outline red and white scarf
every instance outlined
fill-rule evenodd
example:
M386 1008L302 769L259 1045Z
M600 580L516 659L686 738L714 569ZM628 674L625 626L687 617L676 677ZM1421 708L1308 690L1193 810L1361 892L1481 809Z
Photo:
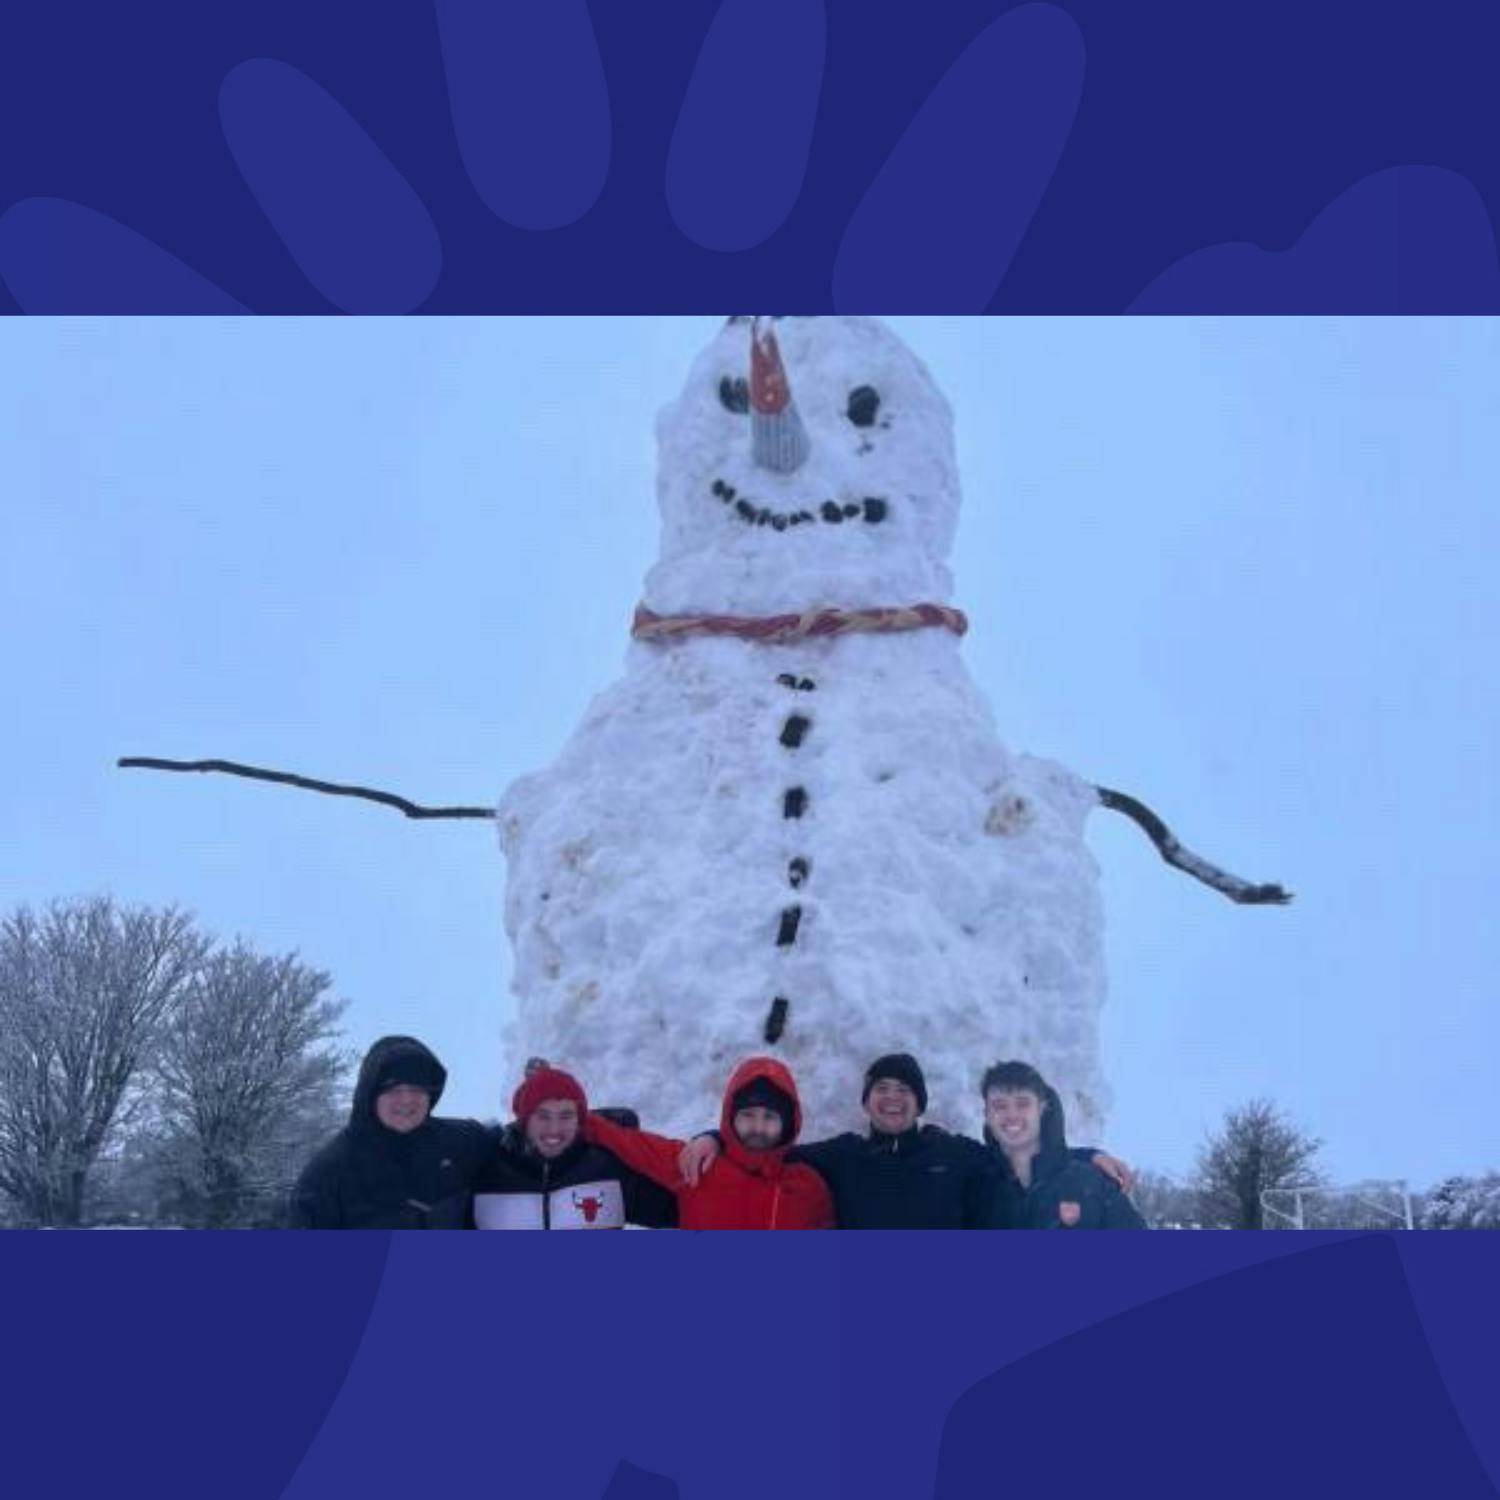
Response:
M929 603L920 603L907 606L856 610L821 608L798 613L768 616L743 616L710 614L660 615L641 605L636 608L631 635L638 640L663 640L688 636L723 635L776 644L856 633L880 633L939 627L961 636L968 630L968 620L960 609Z

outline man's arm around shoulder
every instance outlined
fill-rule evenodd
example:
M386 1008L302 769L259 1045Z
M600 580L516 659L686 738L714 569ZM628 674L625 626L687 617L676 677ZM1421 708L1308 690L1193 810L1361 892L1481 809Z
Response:
M683 1142L637 1129L624 1127L591 1112L584 1121L584 1134L586 1139L608 1151L628 1167L661 1186L675 1192L684 1185L677 1165Z

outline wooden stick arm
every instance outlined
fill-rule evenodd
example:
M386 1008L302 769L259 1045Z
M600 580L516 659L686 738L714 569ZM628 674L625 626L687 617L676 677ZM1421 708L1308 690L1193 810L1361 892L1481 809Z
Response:
M1101 804L1130 818L1146 833L1166 862L1180 869L1239 904L1288 904L1294 897L1278 884L1255 884L1226 872L1182 845L1158 815L1135 797L1104 787L1095 787Z
M417 804L395 794L365 787L327 782L301 776L219 759L179 761L150 757L128 757L117 760L118 767L187 772L220 772L287 785L331 795L361 798L392 807L412 819L494 819L493 808L466 806L430 807Z

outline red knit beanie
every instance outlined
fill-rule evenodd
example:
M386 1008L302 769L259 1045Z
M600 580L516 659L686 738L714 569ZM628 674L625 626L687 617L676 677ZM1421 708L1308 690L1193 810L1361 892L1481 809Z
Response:
M588 1106L584 1089L572 1075L553 1067L543 1067L528 1075L514 1093L512 1104L513 1114L523 1126L532 1113L545 1101L570 1100L576 1103L581 1117L587 1114Z

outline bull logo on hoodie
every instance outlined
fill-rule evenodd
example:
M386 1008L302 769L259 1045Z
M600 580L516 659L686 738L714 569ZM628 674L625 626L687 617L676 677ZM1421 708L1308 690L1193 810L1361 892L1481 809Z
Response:
M573 1204L583 1215L586 1224L593 1225L596 1221L605 1204L604 1196L597 1194L581 1197L575 1192L572 1196Z
M1074 1201L1061 1201L1059 1205L1058 1212L1059 1220L1064 1227L1072 1228L1078 1226L1081 1216L1081 1208L1079 1203Z

